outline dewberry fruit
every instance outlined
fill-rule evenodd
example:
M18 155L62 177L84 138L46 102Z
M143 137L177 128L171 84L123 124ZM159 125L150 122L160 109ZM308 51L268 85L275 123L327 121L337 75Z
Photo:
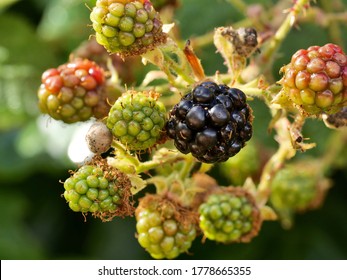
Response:
M281 68L281 72L283 73L283 77L280 82L283 88L275 102L285 106L289 106L293 105L300 110L303 115L318 115L322 113L332 114L338 111L347 104L347 57L340 47L334 44L329 43L321 47L317 46L309 47L307 50L303 49L297 51L292 57L290 63Z
M134 151L143 150L153 147L162 136L162 131L165 125L166 117L166 110L164 104L157 100L159 96L159 94L153 91L147 91L139 92L128 90L119 98L117 100L111 108L107 120L107 126L115 137L117 139L129 149Z
M86 140L88 147L92 153L99 154L99 155L106 152L110 149L112 143L113 137L112 133L111 132L103 122L99 121L94 123L93 123L89 129L86 136Z
M130 198L130 192L131 184L126 175L119 171L109 168L105 168L106 164L101 165L85 165L80 168L67 179L64 183L64 197L68 203L70 208L75 212L90 213L104 221L112 220L113 217L118 216L123 216L132 215L134 210Z
M86 121L92 117L101 118L106 116L110 107L106 101L106 93L103 89L105 84L105 74L103 69L90 60L76 59L68 63L62 65L57 68L47 69L42 75L42 83L38 91L39 107L42 112L48 114L53 118L57 120L61 120L66 123L72 123L80 121Z
M208 196L206 202L202 203L199 208L200 220L199 225L205 237L211 240L223 243L242 242L248 242L258 234L261 226L261 219L260 212L252 195L240 187L221 188Z
M279 211L287 209L293 211L302 211L311 207L311 204L315 199L319 191L318 184L322 178L316 174L318 170L313 170L313 168L295 165L287 165L277 173L272 182L271 187L271 191L270 202L275 209Z
M315 209L322 205L328 190L331 186L331 182L321 174L320 163L302 161L291 165L287 165L276 174L271 183L271 188L270 203L277 214L283 227L290 228L293 223L295 213Z
M96 39L99 44L104 46L109 53L118 53L123 57L142 54L152 49L166 41L166 34L162 32L162 23L160 19L159 13L154 10L152 3L148 0L97 0L96 5L92 10L90 17L93 24L93 28L96 33Z
M137 236L139 244L155 259L171 259L175 258L182 253L187 252L196 236L196 228L195 215L172 200L158 195L147 195L141 199L139 205L135 211L136 221Z
M170 118L166 126L167 135L174 140L174 144L179 151L185 154L190 153L200 161L208 163L221 162L225 161L239 152L252 135L252 110L246 102L246 96L242 91L236 88L231 88L222 84L218 85L213 82L203 82L182 98L180 102L174 106L170 113Z

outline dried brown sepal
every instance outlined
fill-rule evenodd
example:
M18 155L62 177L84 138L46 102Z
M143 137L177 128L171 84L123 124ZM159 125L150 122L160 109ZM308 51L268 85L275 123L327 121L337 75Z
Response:
M183 51L188 61L192 68L194 74L198 81L205 79L205 75L204 70L199 59L194 52L189 40L187 40L185 47Z
M127 175L119 170L114 168L107 163L107 160L102 158L96 155L92 160L92 164L101 168L104 172L104 177L110 182L114 182L114 187L121 195L121 199L117 206L116 210L112 211L99 211L92 213L92 217L98 218L105 222L111 221L114 217L119 217L123 218L127 216L133 216L135 211L134 202L133 197L130 190L132 186L130 181Z
M329 115L327 114L323 114L323 120L325 124L328 128L334 129L343 128L347 126L347 107L343 107L340 111L334 114Z
M198 215L196 211L192 211L190 208L182 206L182 205L175 197L170 195L170 193L166 193L161 195L155 194L147 194L143 197L139 199L139 204L135 211L135 216L138 217L143 209L148 209L152 211L158 211L161 216L163 221L167 219L174 218L178 223L184 227L190 227L193 223L198 231Z
M195 173L192 177L192 181L197 190L191 204L192 209L198 209L200 205L204 202L205 202L206 198L207 197L219 187L217 181L212 177L204 173Z

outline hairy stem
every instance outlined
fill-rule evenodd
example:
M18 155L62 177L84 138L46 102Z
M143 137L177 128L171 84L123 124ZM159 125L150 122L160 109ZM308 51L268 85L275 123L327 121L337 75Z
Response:
M263 169L257 191L257 202L260 207L264 206L267 202L271 193L271 183L276 173L281 169L285 162L287 160L295 156L296 152L292 145L291 140L289 129L290 124L287 118L282 117L275 125L275 127L277 134L277 139L276 139L279 143L279 147L275 154L271 157L265 165Z
M289 13L268 44L266 48L264 48L261 58L262 63L266 64L266 69L271 69L274 60L274 56L280 47L282 43L289 33L291 29L295 23L298 16L307 6L311 0L297 0L294 5L290 10Z

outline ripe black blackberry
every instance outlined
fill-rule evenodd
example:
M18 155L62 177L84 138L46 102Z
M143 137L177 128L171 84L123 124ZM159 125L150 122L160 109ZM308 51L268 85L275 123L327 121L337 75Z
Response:
M213 82L207 81L196 86L193 90L183 97L179 103L174 106L170 113L170 118L166 126L166 130L169 137L174 139L174 144L179 151L185 154L192 153L199 161L209 163L222 162L238 153L245 144L252 136L252 110L246 102L246 96L242 91L236 88L230 88L223 84L218 85Z

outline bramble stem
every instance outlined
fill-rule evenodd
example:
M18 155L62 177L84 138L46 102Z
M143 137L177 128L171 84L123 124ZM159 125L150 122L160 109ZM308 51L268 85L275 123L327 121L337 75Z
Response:
M343 43L341 31L340 27L338 22L334 20L331 20L327 26L330 37L333 42L343 47ZM328 13L333 12L333 6L331 2L333 2L331 0L327 1L328 0L320 0L323 10Z
M294 24L298 16L306 7L309 4L310 0L297 0L292 8L291 8L289 13L270 41L266 48L263 49L263 54L261 57L262 62L268 68L266 69L270 69L274 60L274 55L278 50L284 40L287 36Z
M185 161L183 166L180 172L180 177L182 180L186 179L189 175L189 174L193 167L196 162L192 155L190 154L188 154Z
M119 154L125 158L135 166L139 166L140 162L137 158L131 155L125 148L125 147L118 142L117 141L113 141L112 146L116 149Z
M136 168L137 173L142 173L150 170L164 165L164 164L168 164L178 162L176 161L184 160L186 157L179 153L176 153L176 154L166 158L166 159L159 160L153 159L142 163L141 161L140 165Z
M238 9L240 13L245 14L247 10L247 4L243 3L245 2L241 0L228 0L229 3L233 6L234 6L234 8Z
M146 53L142 55L141 54L142 58L156 66L166 74L170 83L174 86L178 88L184 86L184 82L190 84L194 83L193 73L191 68L184 54L184 53L172 39L168 38L168 40L166 44L160 46L152 51ZM172 55L176 55L177 61L173 60Z
M257 191L257 201L260 208L266 204L271 193L271 182L275 175L281 168L285 162L287 160L295 156L296 151L293 147L291 142L291 138L289 130L290 123L287 118L283 117L275 123L275 128L277 132L277 139L276 139L279 143L279 147L275 154L273 154L264 167L260 180Z
M344 130L339 130L332 132L332 133L327 141L325 154L324 154L322 159L321 160L322 168L322 172L325 173L327 172L333 167L334 163L340 154L346 146L347 140L347 129L342 129Z

